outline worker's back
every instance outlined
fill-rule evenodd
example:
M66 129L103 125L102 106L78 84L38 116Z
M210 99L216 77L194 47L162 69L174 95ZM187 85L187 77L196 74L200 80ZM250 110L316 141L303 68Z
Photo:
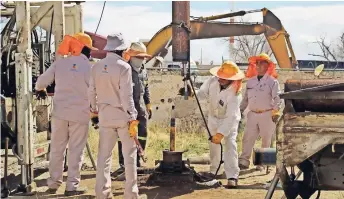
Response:
M85 123L89 123L89 102L87 92L89 84L89 78L91 66L86 56L82 55L78 56L72 56L65 58L57 60L54 64L55 70L55 84L56 82L54 97L54 109L52 115L62 119L78 122Z
M125 111L128 102L131 102L131 107L135 107L132 98L131 71L129 76L124 74L131 70L130 65L127 63L117 55L113 53L108 53L106 57L98 62L92 67L91 72L91 78L93 78L95 91L91 91L93 86L91 86L90 97L92 99L93 92L95 92L97 97L97 104L99 111L99 125L106 127L117 127L120 125L126 125L129 120L129 114ZM124 92L120 92L120 88L126 91L130 91L131 87L131 92ZM123 78L129 78L130 76L130 82Z

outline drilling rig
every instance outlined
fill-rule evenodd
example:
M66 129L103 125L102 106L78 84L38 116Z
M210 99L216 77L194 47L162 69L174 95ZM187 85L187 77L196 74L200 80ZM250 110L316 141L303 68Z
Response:
M57 51L57 48L63 39L65 34L73 34L83 31L81 2L65 2L61 1L41 2L18 1L16 2L3 2L2 5L6 8L1 10L1 17L6 17L9 19L1 33L1 88L2 102L1 113L2 111L1 135L2 149L8 152L8 148L12 148L12 152L16 157L21 168L21 179L17 191L26 194L30 194L34 193L34 181L33 167L35 162L35 158L49 153L50 127L50 112L52 108L52 97L48 96L46 100L36 100L34 87L38 76L44 72L50 66L53 61L51 57L53 50ZM5 172L2 194L2 196L8 196L11 190L7 187L7 157L5 157ZM46 40L42 40L39 36L37 27L43 29L46 34ZM51 94L54 92L54 83L46 91ZM51 43L54 39L54 49L51 49ZM56 54L55 59L60 59Z

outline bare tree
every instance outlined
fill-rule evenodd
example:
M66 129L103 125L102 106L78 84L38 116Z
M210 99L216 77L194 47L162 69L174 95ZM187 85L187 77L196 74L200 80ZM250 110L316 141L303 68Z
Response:
M310 55L323 58L327 60L328 61L339 61L344 60L344 31L335 42L334 41L335 45L333 45L333 42L326 42L326 38L325 36L319 37L321 38L316 41L312 43L318 44L319 48L321 49L321 53L319 54L310 53L309 55Z
M340 58L338 59L344 60L344 33L343 31L339 39L338 46L337 44L338 49L337 56Z
M263 35L253 35L255 36L248 35L244 35L242 36L238 36L234 37L234 44L232 48L229 44L229 48L231 59L235 62L243 62L243 63L247 62L249 57L257 55L261 53L265 53L269 55L270 57L274 55L271 49L265 36ZM229 42L230 38L225 38L227 39L224 39L225 42ZM241 19L240 17L240 22L245 22L242 17Z

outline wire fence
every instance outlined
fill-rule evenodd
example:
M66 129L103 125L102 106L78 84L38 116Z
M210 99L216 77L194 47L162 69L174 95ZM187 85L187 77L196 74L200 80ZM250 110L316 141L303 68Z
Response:
M183 78L181 69L153 68L148 68L149 87L153 112L152 121L168 122L171 116L171 110L174 105L177 113L176 117L185 121L198 120L201 122L201 116L195 102L191 100L183 100L183 96L178 96L178 90L184 86ZM314 74L314 70L304 69L297 71L293 70L277 69L279 75L278 79L283 92L284 88L284 82L289 79L327 79L344 78L344 70L324 70L318 78ZM205 80L210 77L209 69L197 69L191 77L197 90ZM207 104L202 103L202 108L206 115L207 111ZM243 85L245 87L245 80Z

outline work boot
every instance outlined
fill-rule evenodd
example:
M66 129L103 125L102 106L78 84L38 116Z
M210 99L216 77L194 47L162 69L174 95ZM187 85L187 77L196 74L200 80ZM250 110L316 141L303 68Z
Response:
M57 190L58 189L48 188L46 192L47 193L52 194L56 194Z
M240 163L239 162L239 166L240 170L245 170L249 169L249 166L244 165Z
M68 191L66 190L64 194L65 196L69 196L80 195L84 194L88 191L86 190L88 189L79 187L77 189L72 191Z
M125 181L126 180L125 173L124 171L123 173L122 173L115 178L117 181Z
M209 172L202 172L199 174L207 178L214 179L215 177L215 175L213 173Z
M265 169L265 167L264 166L258 165L257 167L256 165L256 170L260 172L264 171Z
M233 178L229 178L228 180L227 187L229 188L233 188L237 187L238 181L237 179Z
M145 194L140 194L138 198L139 199L147 199L149 197Z
M125 171L125 167L121 165L120 168L119 168L110 175L113 177L117 176L121 174Z

